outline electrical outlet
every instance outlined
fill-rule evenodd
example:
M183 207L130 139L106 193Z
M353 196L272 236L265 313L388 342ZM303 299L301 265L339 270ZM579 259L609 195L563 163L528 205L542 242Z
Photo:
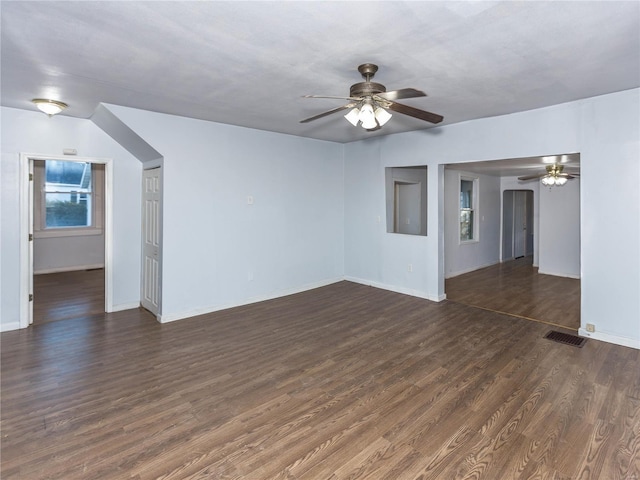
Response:
M254 275L252 271L249 271L248 274L248 281L253 281L254 277Z
M413 270L412 264L408 264L408 268L407 266L408 272L412 272Z
M249 205L253 205L254 203L254 197L250 195L248 196L247 197L247 204Z
M595 325L593 324L588 323L587 325L586 323L586 330L587 332L594 333L595 331Z

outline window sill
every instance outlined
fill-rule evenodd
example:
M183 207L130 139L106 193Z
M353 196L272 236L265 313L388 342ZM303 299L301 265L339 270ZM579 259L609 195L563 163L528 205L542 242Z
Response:
M475 244L479 243L479 239L472 239L474 240L469 240L459 241L459 245Z
M38 230L34 231L34 238L57 238L61 237L84 236L103 235L103 228L88 227L86 228L62 228L42 230Z

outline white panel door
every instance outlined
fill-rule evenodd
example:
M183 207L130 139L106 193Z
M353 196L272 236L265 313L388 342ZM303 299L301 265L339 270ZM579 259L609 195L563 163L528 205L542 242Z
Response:
M143 220L143 230L142 234L143 246L143 255L141 297L141 305L148 310L156 315L160 314L160 286L161 264L161 207L162 203L161 178L161 167L143 171L143 210L142 214Z

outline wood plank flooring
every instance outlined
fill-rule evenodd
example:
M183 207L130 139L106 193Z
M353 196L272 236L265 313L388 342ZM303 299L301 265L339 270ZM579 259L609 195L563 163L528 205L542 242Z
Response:
M569 329L577 332L580 326L580 280L537 273L538 269L532 266L532 256L494 265L445 280L445 290L448 300L468 305L517 316Z
M158 324L148 312L139 309L54 322L1 334L1 479L28 479L256 479L476 479L604 479L637 480L640 476L640 351L591 340L581 349L542 339L549 326L447 301L438 303L347 282L342 282L308 292L167 324Z
M34 275L34 286L33 323L38 324L95 314L105 313L105 296L104 269L95 269L87 270Z

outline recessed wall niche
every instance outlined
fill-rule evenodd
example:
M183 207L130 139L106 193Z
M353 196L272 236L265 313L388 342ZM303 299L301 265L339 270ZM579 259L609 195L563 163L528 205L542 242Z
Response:
M405 234L427 236L427 166L407 166L405 167L385 167L386 210L387 232Z

